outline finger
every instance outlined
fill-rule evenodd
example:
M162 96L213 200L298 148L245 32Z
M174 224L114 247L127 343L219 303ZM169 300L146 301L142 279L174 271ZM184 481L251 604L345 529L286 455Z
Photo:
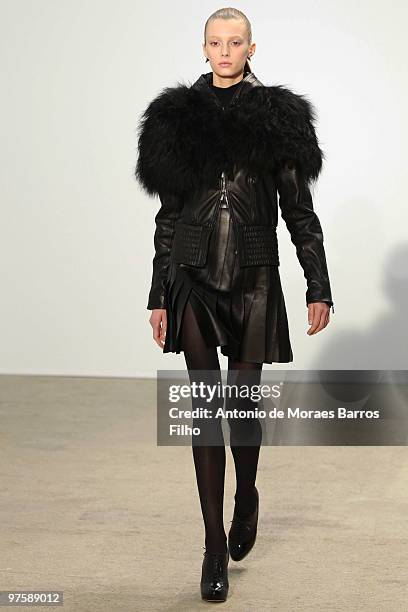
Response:
M317 333L322 330L325 326L326 317L326 313L324 308L317 307L315 311L315 318L313 324L313 332L309 335L313 335Z
M161 340L160 333L161 335L160 325L159 323L155 323L153 326L153 337L156 343L161 347Z
M315 334L319 327L321 319L321 311L318 304L313 304L311 309L312 313L312 319L311 326L308 331L308 335L311 335Z
M164 345L165 341L166 334L167 330L167 313L165 309L162 314L161 325L161 329L160 338L163 345Z
M309 311L308 322L310 326L310 327L307 332L308 336L314 334L316 329L317 329L320 318L318 315L317 305L313 303L309 306Z
M308 305L308 324L311 325L312 325L314 316L314 305L313 303Z
M326 309L323 309L320 316L320 320L317 328L315 333L317 333L321 331L326 326L326 322L327 316Z
M162 323L160 335L160 339L164 346L165 341L167 328L167 324L165 324L162 320Z
M328 324L330 321L330 308L328 308L326 313L325 314L323 328L325 328Z

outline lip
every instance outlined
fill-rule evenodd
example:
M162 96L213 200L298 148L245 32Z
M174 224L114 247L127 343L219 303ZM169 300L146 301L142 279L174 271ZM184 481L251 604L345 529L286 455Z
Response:
M229 66L233 64L229 62L222 62L218 64L220 65L218 66L226 66L224 67Z

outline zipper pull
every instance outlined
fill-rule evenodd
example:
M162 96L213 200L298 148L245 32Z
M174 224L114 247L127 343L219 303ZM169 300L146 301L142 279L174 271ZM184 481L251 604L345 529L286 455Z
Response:
M221 198L221 202L225 202L225 206L227 209L228 205L228 201L226 195L226 187L225 174L226 173L222 172L221 179L221 191L222 189Z

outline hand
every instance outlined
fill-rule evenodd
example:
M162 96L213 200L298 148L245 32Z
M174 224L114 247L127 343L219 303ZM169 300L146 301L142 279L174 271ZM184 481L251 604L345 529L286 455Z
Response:
M312 335L317 333L326 327L330 320L330 306L325 302L316 302L308 304L308 322L311 327L308 329L307 334Z
M167 314L166 309L153 309L149 321L153 329L153 338L160 348L164 347L166 333L167 327Z

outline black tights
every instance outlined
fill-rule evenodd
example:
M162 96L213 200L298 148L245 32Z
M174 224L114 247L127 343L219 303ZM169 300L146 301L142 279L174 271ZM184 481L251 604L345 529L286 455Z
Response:
M193 419L193 426L201 428L199 436L193 436L192 448L198 488L205 529L205 549L211 552L226 552L227 542L223 518L223 506L226 458L224 441L220 418ZM228 418L230 430L230 444L235 466L236 479L235 510L242 516L249 514L255 507L254 491L262 433L262 429L258 418L239 419ZM181 334L181 340L190 380L213 385L222 384L217 347L207 348L190 303L187 302L184 313ZM259 384L263 363L243 362L228 358L228 367L227 384L244 385ZM257 408L257 403L249 398L226 397L225 410ZM207 403L200 397L192 397L192 408L208 408L214 411L223 406L223 397L217 397Z

